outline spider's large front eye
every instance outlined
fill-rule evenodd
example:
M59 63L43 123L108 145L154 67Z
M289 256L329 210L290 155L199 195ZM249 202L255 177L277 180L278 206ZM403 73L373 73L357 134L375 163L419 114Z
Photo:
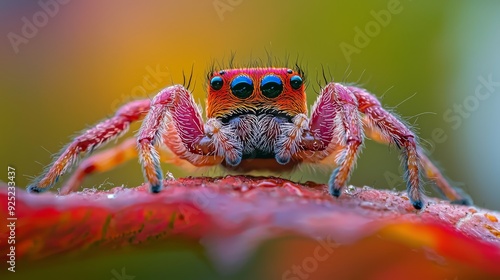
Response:
M253 81L247 76L241 75L243 76L238 76L234 78L230 85L231 91L235 96L242 99L247 98L253 93L254 89Z
M298 89L302 86L303 82L303 80L300 76L296 75L292 77L291 76L290 81L291 87L294 89Z
M274 98L281 94L283 90L283 84L280 78L274 75L268 75L263 78L261 82L260 89L263 95L269 98Z
M210 81L210 85L212 89L217 90L221 89L223 85L223 81L222 77L218 76L214 76Z

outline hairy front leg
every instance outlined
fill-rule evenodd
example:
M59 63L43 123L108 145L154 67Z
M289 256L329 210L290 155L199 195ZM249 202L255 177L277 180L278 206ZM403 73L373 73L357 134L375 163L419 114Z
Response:
M280 164L285 164L293 158L309 162L316 163L333 153L338 153L335 160L338 167L333 172L329 181L329 190L332 195L338 197L349 178L356 162L356 158L359 153L363 138L362 127L356 98L346 87L336 83L329 83L322 91L313 108L310 121L302 114L295 116L292 123L281 124L281 132L276 145L276 159Z
M210 119L204 126L200 111L189 91L182 86L176 85L165 88L152 99L150 111L144 120L137 137L139 156L142 165L144 177L150 184L151 192L156 193L161 191L163 179L159 155L154 145L162 141L171 144L172 151L181 158L187 160L195 165L219 164L224 158L228 165L237 165L241 161L242 153L242 146L231 126L223 124L215 119Z
M322 146L329 147L328 153L335 152L340 150L335 159L336 163L338 167L332 172L329 182L329 190L332 195L336 197L340 196L342 188L346 185L354 168L362 143L364 137L362 127L361 118L359 113L357 100L351 91L343 85L336 83L330 83L323 89L319 98L314 107L311 118L310 130L315 139L321 139Z
M57 181L76 161L79 155L83 153L88 153L96 149L109 141L118 137L126 131L131 123L141 119L149 111L150 100L138 100L129 103L121 107L114 116L99 123L93 127L87 130L79 136L74 139L69 145L63 148L56 160L37 178L27 187L28 192L34 192L36 193L45 191L51 188Z

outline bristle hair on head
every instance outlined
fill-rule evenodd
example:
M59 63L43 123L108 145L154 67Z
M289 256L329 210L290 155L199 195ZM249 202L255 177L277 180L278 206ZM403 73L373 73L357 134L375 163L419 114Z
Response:
M245 62L241 63L236 60L236 53L232 52L228 59L224 59L218 60L213 59L208 68L207 79L208 79L217 71L228 69L247 68L269 68L267 67L289 68L295 70L305 81L305 73L302 66L298 55L293 63L294 64L290 63L290 55L286 53L284 59L274 56L266 50L267 56L267 61L260 58L251 58Z

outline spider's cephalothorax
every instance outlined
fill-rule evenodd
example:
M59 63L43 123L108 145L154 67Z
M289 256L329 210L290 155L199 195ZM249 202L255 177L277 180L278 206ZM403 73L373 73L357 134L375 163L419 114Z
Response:
M235 115L250 114L263 114L267 113L281 115L288 118L292 118L298 114L307 114L305 89L302 73L285 68L247 68L245 69L237 69L223 70L213 73L209 80L207 107L207 118L215 118L228 119Z
M207 107L207 118L215 118L225 125L232 128L242 147L242 160L251 159L274 159L276 155L276 143L284 124L293 124L293 118L300 114L305 115L307 112L303 78L300 72L285 68L249 68L245 69L232 69L215 72L209 79ZM260 164L256 165L253 161L252 164L245 164L247 169L253 169L268 166ZM232 164L241 170L244 166ZM280 162L283 166L287 162Z
M28 187L29 192L41 192L49 189L66 170L72 165L79 154L89 152L124 132L132 122L144 119L137 137L125 141L116 147L86 159L60 192L67 193L78 188L85 176L93 172L102 172L139 155L145 179L149 182L152 192L159 192L164 185L160 161L172 163L188 163L195 166L207 166L220 165L229 169L244 171L255 169L269 169L279 172L303 163L336 165L328 183L331 194L338 197L349 178L364 140L365 133L373 139L387 144L392 143L401 149L408 194L413 206L418 209L423 207L420 173L424 172L450 200L461 203L471 203L464 195L452 188L440 172L419 147L414 133L395 116L384 109L375 97L362 88L330 82L322 90L308 117L303 72L285 68L240 68L211 72L208 78L207 121L203 121L200 110L189 91L184 86L176 85L165 88L152 99L133 101L121 107L114 116L89 129L62 150L61 154L49 168Z

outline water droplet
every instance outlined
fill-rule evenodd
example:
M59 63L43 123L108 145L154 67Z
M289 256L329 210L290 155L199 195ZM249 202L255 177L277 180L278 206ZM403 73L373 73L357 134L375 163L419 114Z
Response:
M356 189L354 186L350 185L345 189L345 193L349 194L353 194L353 193Z
M166 172L165 175L165 180L167 181L171 181L175 180L175 178L171 172Z
M373 202L367 201L363 201L359 204L360 206L360 207L364 208L368 208L370 209L375 208L375 204Z

